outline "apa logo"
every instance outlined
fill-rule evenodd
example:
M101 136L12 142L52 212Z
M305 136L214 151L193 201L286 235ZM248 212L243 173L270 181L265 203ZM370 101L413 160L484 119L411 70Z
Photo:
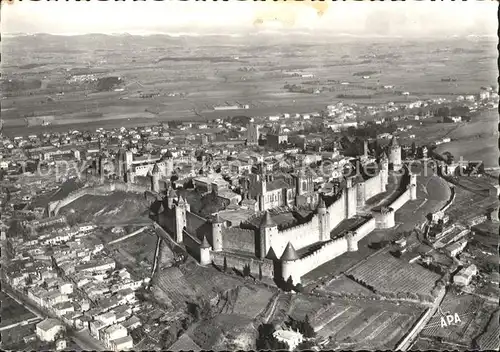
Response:
M446 317L444 316L441 317L441 327L446 327L450 325L454 325L460 323L461 323L458 313L453 314L455 315L447 315Z

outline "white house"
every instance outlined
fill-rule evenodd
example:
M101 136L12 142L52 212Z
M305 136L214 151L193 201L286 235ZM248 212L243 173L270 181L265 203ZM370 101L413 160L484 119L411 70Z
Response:
M469 285L471 280L473 276L477 274L477 267L473 264L471 264L471 265L467 267L460 270L453 278L454 283L458 285L466 286Z
M303 340L303 335L299 332L294 331L290 330L278 330L273 333L273 335L278 341L286 343L289 347L290 351L294 350Z
M121 351L128 350L133 348L133 340L131 336L123 336L125 337L118 338L111 341L111 348L115 351Z
M126 329L120 324L116 324L109 327L105 329L104 334L104 339L103 339L106 346L111 347L112 347L111 342L114 340L124 337L126 337L128 333Z
M50 341L48 342L54 341L56 336L60 331L64 331L64 327L57 319L48 318L41 322L36 325L36 333L39 338L43 341Z
M59 285L59 289L61 294L72 294L73 292L73 286L71 283L67 282L66 282Z

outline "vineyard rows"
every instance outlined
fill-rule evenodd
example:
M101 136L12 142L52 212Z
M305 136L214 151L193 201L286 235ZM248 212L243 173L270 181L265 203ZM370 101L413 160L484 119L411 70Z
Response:
M325 301L311 297L307 297L295 295L293 301L293 307L291 315L294 319L300 319L298 320L304 319L307 314L313 322L313 315L316 315L320 310L324 309Z
M368 261L348 272L356 280L364 283L374 288L375 290L383 292L410 292L425 295L430 293L436 282L441 277L436 273L425 269L419 266L412 265L393 257L388 254L383 253L369 259Z
M317 334L324 337L333 336L345 326L353 319L356 319L363 311L363 309L358 307L350 307L349 309L342 313L339 317L325 325Z
M388 345L387 343L391 342L394 338L399 338L398 335L405 329L409 322L413 320L414 316L403 314L405 315L399 315L392 321L390 325L386 326L383 330L378 333L379 336L383 337L383 341L380 341L385 345L384 347L391 349L395 347L396 342L394 342L394 345Z
M291 304L292 296L288 294L281 294L278 299L276 305L273 316L270 320L275 321L280 323L284 321L289 313L291 306Z
M250 289L243 286L239 291L237 299L234 305L233 313L246 316L250 318L254 318L265 309L272 296L272 292L268 290L264 289Z
M500 314L500 310L497 310L491 317L485 332L478 338L478 345L481 350L498 350L500 347L500 325L499 320Z
M395 312L384 312L374 321L359 333L356 337L357 343L361 342L371 340L378 336L380 332L388 326L392 324L392 323L399 314Z
M353 337L360 333L364 329L378 318L378 317L384 313L375 308L368 308L363 311L361 315L356 318L351 320L349 323L339 330L335 336L336 340L342 340Z
M500 326L498 325L497 324L496 328L490 329L480 337L478 341L479 347L482 350L498 350L500 346Z
M165 292L174 304L184 304L189 298L197 296L191 287L184 277L182 273L177 269L170 268L169 270L164 271L160 273L157 277L156 285Z
M329 321L332 317L346 310L347 306L343 305L333 304L329 304L328 306L320 308L318 311L311 320L311 324L314 326L320 326L324 324Z

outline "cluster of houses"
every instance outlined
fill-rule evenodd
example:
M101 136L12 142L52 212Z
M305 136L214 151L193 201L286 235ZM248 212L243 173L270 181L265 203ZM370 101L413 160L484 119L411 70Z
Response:
M79 330L86 329L109 350L125 350L133 348L133 340L129 333L142 324L136 314L141 310L141 303L137 301L135 291L150 280L147 278L134 279L126 268L117 269L115 261L104 253L102 244L96 244L86 237L96 229L90 223L72 227L64 236L57 232L46 238L42 236L32 240L24 240L20 238L9 239L13 257L8 267L4 269L7 273L6 277L10 286L27 297L30 301L56 319L47 319L37 325L37 334L43 341L53 341L59 332L69 327ZM33 220L31 226L35 227L49 223L53 225L61 224L61 216L42 220Z

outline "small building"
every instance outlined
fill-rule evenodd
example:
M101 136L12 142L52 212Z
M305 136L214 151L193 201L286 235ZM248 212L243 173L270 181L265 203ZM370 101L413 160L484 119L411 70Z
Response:
M59 285L59 289L61 294L72 294L73 292L73 286L71 283L67 282L66 282Z
M115 351L120 351L129 350L133 348L133 340L131 336L127 335L127 336L122 337L112 340L110 344L112 349Z
M36 333L40 340L44 341L48 341L50 342L54 341L56 336L59 332L64 331L64 327L57 319L47 318L41 322L36 325Z
M453 282L458 285L462 286L466 286L470 284L472 277L476 275L477 273L477 267L473 264L465 268L462 268L453 278Z
M296 331L290 330L276 330L273 334L273 335L278 341L286 343L289 347L290 351L295 349L303 340L303 337L301 333Z
M463 250L467 244L467 242L466 240L462 240L454 243L446 247L446 251L448 252L450 256L454 257L463 251Z
M128 333L126 329L120 324L115 324L105 329L104 334L104 341L106 345L107 346L113 348L113 346L114 340L122 338L127 336ZM116 349L119 350L121 349Z

